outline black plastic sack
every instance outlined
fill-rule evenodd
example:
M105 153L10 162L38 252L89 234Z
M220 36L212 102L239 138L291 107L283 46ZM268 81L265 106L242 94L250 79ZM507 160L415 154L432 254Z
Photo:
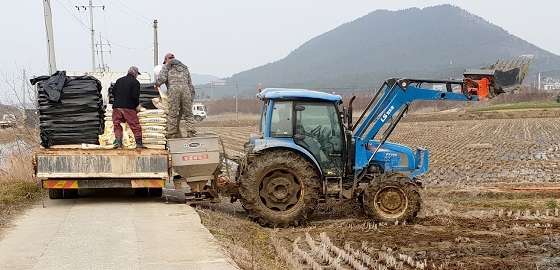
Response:
M78 144L85 143L98 144L98 135L102 134L104 125L104 109L101 91L102 87L100 81L91 76L65 76L64 84L60 90L60 94L58 102L52 100L52 92L47 83L50 81L63 81L60 74L64 72L57 72L58 76L55 80L52 76L46 79L45 76L36 78L33 83L37 83L38 89L39 121L41 145L45 147L49 147L53 145Z
M98 140L93 138L83 138L80 136L84 133L80 132L76 133L68 133L60 134L55 131L47 130L40 130L40 134L41 144L43 147L48 148L53 145L81 144L83 143L94 144L98 144Z
M149 109L157 109L153 103L152 100L154 98L158 98L160 97L159 92L158 90L154 89L154 83L141 83L140 86L140 93L139 102L144 108ZM114 84L112 82L108 90L109 101L110 105L114 103L114 100L112 92Z
M55 102L59 102L62 93L62 89L66 83L67 77L65 71L57 71L47 79L41 82L42 83L42 87L46 96L47 100ZM35 80L32 80L33 85Z

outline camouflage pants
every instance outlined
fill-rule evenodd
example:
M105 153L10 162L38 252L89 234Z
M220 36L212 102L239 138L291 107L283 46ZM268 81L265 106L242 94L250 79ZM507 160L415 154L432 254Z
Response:
M181 119L185 120L186 124L186 132L194 132L194 117L192 111L192 101L190 91L183 91L183 89L173 89L167 92L168 98L168 103L169 105L167 119L167 130L169 138L178 137L182 137L182 135L179 128L179 124Z

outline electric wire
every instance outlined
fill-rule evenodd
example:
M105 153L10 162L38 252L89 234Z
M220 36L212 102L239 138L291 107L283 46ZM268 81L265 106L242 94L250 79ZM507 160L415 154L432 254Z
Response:
M66 8L66 6L58 0L56 0L66 11L69 14L75 19L82 25L82 28L83 30L85 26L85 29L90 29L89 27L84 24L81 20L81 19L76 16ZM87 35L86 37L84 32L84 35L87 42Z
M145 47L139 47L135 48L122 45L121 45L110 40L106 38L101 37L101 39L107 42L122 48L126 49L137 50L141 50L153 48L153 45L152 45ZM58 0L56 0L72 17L84 27L90 31L91 31L90 27L84 24L80 19L75 16Z
M141 17L145 18L146 20L150 21L152 20L135 11L124 4L118 0L114 0L118 2L119 2L119 3L127 8L133 12Z
M109 2L119 9L120 10L126 14L137 20L142 23L147 25L151 27L152 25L149 23L140 19L126 11L114 3L110 0L107 1Z
M103 9L103 16L105 28L105 36L108 41L109 36L108 33L107 21L106 18L106 13L107 13L106 9ZM108 50L110 57L106 62L108 62L104 64L106 64L112 60L111 45L109 42L106 44L109 46L109 50ZM101 3L104 7L105 6L102 0ZM102 46L101 47L101 53L103 53ZM102 43L101 41L100 43Z

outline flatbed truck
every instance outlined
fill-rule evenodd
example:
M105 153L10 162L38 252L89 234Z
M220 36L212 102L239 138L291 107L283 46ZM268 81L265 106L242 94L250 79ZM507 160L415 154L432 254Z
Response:
M220 201L216 192L217 178L221 171L221 155L219 149L219 137L212 133L200 133L197 137L189 138L168 139L167 149L81 149L76 146L57 146L53 148L42 148L34 154L33 163L35 177L41 182L43 189L48 190L49 199L77 198L79 189L112 188L133 188L137 195L160 197L167 183L172 183L176 189L183 189L181 184L186 182L188 189L185 194L187 202L191 204Z

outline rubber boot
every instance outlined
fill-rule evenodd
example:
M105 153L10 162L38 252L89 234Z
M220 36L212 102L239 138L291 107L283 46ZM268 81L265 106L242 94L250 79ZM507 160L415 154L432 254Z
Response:
M145 149L148 148L144 146L142 142L142 138L135 138L136 146L137 149Z
M117 148L117 149L121 149L123 148L122 139L123 138L116 138Z

